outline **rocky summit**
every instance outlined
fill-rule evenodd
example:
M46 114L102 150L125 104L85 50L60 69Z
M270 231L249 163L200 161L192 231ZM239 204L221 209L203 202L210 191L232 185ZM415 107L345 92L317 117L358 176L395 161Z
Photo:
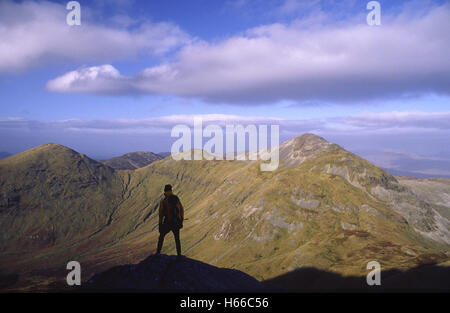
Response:
M279 150L280 155L280 159L283 165L288 166L298 166L304 161L317 155L325 151L330 150L335 150L342 149L336 144L331 143L327 141L323 138L313 134L307 133L300 136L294 138L280 145Z

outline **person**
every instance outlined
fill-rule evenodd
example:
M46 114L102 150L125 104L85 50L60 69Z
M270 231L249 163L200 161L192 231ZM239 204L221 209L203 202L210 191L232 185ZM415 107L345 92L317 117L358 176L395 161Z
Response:
M177 255L178 257L182 257L181 256L180 230L183 226L184 214L184 209L179 198L173 194L172 187L170 184L164 186L164 199L160 201L159 210L159 237L157 249L157 254L161 253L165 235L171 231L173 233L176 245Z

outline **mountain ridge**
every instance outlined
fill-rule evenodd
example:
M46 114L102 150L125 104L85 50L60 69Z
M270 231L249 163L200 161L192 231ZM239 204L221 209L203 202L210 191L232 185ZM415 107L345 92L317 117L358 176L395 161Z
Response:
M283 143L279 147L280 159L284 165L289 166L297 166L309 158L313 157L320 153L324 152L330 149L334 149L337 150L342 149L339 145L326 141L323 137L310 133L306 133L299 136L293 138Z
M170 182L182 201L187 219L182 234L183 251L187 256L215 266L239 269L260 280L266 280L303 266L309 265L321 270L332 270L343 275L363 275L368 260L379 260L383 267L407 269L431 261L441 263L448 260L448 244L441 238L448 238L447 212L449 208L433 202L423 200L407 186L402 185L397 179L369 162L339 147L309 135L297 139L302 145L291 144L287 156L299 146L296 162L302 160L297 166L282 166L273 172L260 172L259 161L176 161L169 157L133 171L116 171L71 150L51 145L0 163L0 193L12 201L0 205L1 228L4 236L0 244L1 270L18 274L21 278L15 288L44 288L57 279L56 273L64 271L68 259L80 261L87 276L117 265L136 263L143 259L155 248L157 239L157 207L162 194L161 187ZM21 217L20 212L35 205L35 199L47 194L46 187L63 185L56 197L46 198L46 206ZM30 239L40 232L51 233L53 226L56 239L39 245ZM168 239L164 251L174 251L174 244ZM31 226L23 229L14 237L20 223ZM324 149L313 149L315 141ZM78 176L71 177L73 169ZM83 194L78 193L83 185ZM25 189L29 197L23 195Z
M108 166L118 170L134 170L148 165L156 161L163 159L164 157L161 156L152 152L140 151L135 151L137 152L132 152L121 155L122 156L115 157L102 161L102 163Z

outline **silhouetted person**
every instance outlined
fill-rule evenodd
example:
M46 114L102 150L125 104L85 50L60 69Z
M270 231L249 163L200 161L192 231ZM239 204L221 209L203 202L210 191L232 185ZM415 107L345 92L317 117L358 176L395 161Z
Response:
M164 193L165 197L160 203L159 208L159 237L157 251L158 255L161 251L164 240L165 235L171 231L173 232L175 240L177 253L178 257L182 256L181 255L181 246L180 241L179 230L184 226L182 225L184 218L184 210L182 205L178 197L172 193L172 185L165 185L164 189Z

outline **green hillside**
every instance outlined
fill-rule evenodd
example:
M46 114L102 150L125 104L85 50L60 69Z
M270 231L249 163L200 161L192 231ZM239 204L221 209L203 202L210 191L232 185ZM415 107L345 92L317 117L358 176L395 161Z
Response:
M421 264L448 262L450 242L448 214L450 208L421 197L395 178L369 162L315 135L305 134L280 145L281 166L274 172L261 172L256 161L176 161L169 157L133 171L115 171L69 149L56 145L45 145L0 161L0 191L3 200L0 208L1 238L0 270L4 273L18 275L18 281L10 289L39 289L63 287L66 263L70 260L81 261L85 280L92 274L120 264L137 263L155 251L157 236L157 208L164 185L170 183L183 202L186 220L181 234L183 251L187 256L216 266L239 269L263 281L301 267L312 267L348 275L367 274L366 263L373 260L379 261L384 268L408 269ZM174 244L170 234L163 249L163 253L174 253Z
M15 253L23 251L34 250L66 244L71 241L84 238L105 226L115 210L122 193L122 182L111 169L72 150L56 144L47 144L0 161L0 193L1 197L0 208L1 215L0 226L2 233L0 249Z

